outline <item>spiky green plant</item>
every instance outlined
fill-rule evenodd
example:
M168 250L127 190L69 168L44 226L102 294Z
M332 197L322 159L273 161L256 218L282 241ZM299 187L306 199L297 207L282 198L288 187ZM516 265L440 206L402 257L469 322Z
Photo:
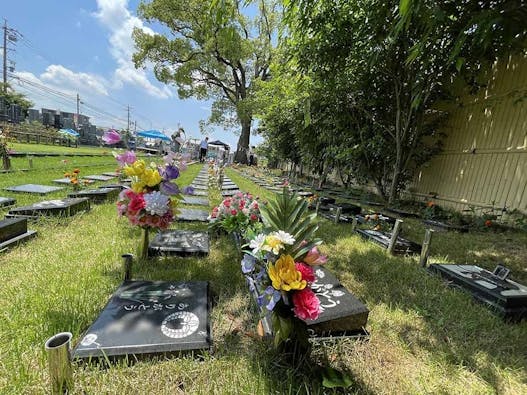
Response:
M313 247L322 243L321 239L313 238L319 226L315 223L316 214L308 214L308 202L289 190L285 187L281 194L277 194L276 200L270 202L266 205L261 205L260 210L264 224L269 232L282 230L292 235L295 239L295 243L291 248L289 252L295 259L305 254Z

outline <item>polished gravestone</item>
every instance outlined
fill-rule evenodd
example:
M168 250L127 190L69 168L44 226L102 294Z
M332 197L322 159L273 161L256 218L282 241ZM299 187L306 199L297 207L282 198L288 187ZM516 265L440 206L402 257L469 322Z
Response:
M318 298L320 302L321 313L316 320L305 320L307 325L309 334L312 339L344 336L357 337L363 336L367 333L365 329L369 314L369 309L342 285L332 272L323 267L315 268L316 280L311 287ZM263 328L267 335L272 336L272 325L269 313L264 317ZM259 295L259 290L255 287L251 287L253 296L256 300ZM251 284L251 279L247 279Z
M44 201L25 206L15 208L10 210L7 216L10 217L16 217L20 216L25 217L52 216L71 216L82 211L88 211L90 208L90 200L87 198L66 198L63 199Z
M30 193L41 194L45 194L57 191L64 189L63 187L59 187L43 185L35 184L24 184L21 185L4 188L5 190L13 192Z
M89 328L80 342L73 351L73 358L109 358L127 355L171 353L186 351L200 351L209 350L212 342L209 318L210 313L209 288L208 283L203 281L180 282L170 281L125 281L113 295L96 320Z
M189 209L181 208L183 209L179 209L179 214L177 214L176 219L176 220L181 221L186 221L193 222L191 221L204 222L208 222L208 218L209 214L208 211L196 209Z
M376 230L364 229L357 229L356 231L364 238L372 241L384 248L388 248L391 238L391 233ZM421 250L421 246L416 243L398 236L393 252L396 254L420 254Z
M450 283L463 290L470 293L476 300L488 306L494 311L504 318L509 320L516 321L527 317L527 286L518 283L507 278L508 270L502 267L498 266L497 270L493 273L474 265L456 265L432 264L427 268L433 273L438 274ZM504 275L499 275L504 270Z
M84 197L89 198L92 202L97 203L101 203L110 200L115 200L119 194L119 189L105 187L107 188L102 188L76 191L69 194L68 197L73 198L80 198Z
M89 176L84 176L83 179L87 179L97 181L107 181L111 180L115 178L115 176L101 175L87 175Z
M239 190L239 187L235 184L222 184L221 188L223 191L234 190Z
M10 246L18 243L35 236L37 232L27 229L27 218L6 218L0 221L0 251Z
M204 191L208 190L208 184L194 184L194 183L190 185L195 190L199 190Z
M113 177L119 177L120 175L120 173L118 172L103 172L102 175Z
M12 198L0 197L0 207L5 207L13 205L16 203L16 199Z
M99 188L110 188L119 190L123 190L131 187L129 183L116 183L114 184L105 184L98 187Z
M196 205L209 206L209 202L208 199L199 198L197 197L187 196L183 196L183 198L181 201L181 203L189 205Z
M183 230L165 230L157 233L149 245L149 255L178 255L182 256L195 255L207 255L209 252L209 238L207 232Z
M385 211L396 214L402 217L409 218L418 218L420 215L417 213L410 211L407 210L390 207L388 207L383 210Z
M206 190L194 190L193 194L191 195L200 196L208 197L208 191Z

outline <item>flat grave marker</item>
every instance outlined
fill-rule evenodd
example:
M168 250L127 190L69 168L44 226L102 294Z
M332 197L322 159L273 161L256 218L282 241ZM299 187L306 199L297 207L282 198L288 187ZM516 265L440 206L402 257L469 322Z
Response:
M68 197L73 198L80 198L85 197L89 198L92 202L96 203L100 203L104 202L108 200L112 200L116 199L119 194L119 189L105 187L107 188L102 188L76 191L69 194Z
M208 191L206 190L194 190L194 191L193 195L198 196L203 196L208 197Z
M12 198L2 197L0 197L0 207L6 207L14 205L16 203L16 199Z
M66 177L64 178L59 179L51 180L55 183L69 185L71 185L71 179ZM82 179L78 181L81 183L91 184L95 181L87 179Z
M27 218L6 218L0 221L0 251L5 249L10 246L26 240L30 238L35 236L37 232L32 230L27 229Z
M90 208L90 202L88 198L64 198L66 199L61 199L38 202L27 206L17 207L10 210L7 216L10 217L27 217L34 218L40 216L71 216L82 211L88 211Z
M229 190L227 191L222 191L221 193L222 197L227 197L234 196L236 194L242 192L239 190Z
M208 222L208 215L209 215L208 211L196 209L189 209L181 208L183 209L179 209L180 213L176 216L176 220L181 221L185 221L194 222L192 221L201 222Z
M37 184L25 184L21 185L4 188L5 190L13 192L28 193L41 194L45 194L57 191L64 189L63 187L50 186Z
M236 185L235 184L229 185L222 184L221 188L223 191L234 190L239 190L239 187Z
M87 175L89 176L84 176L83 179L85 179L97 181L109 181L115 178L114 176L102 175Z
M150 243L148 252L150 256L157 255L176 255L180 256L199 255L207 255L209 252L209 238L207 232L183 230L165 230L156 234L152 241Z
M196 205L209 206L209 202L208 199L199 198L197 197L188 196L184 195L182 200L181 203L191 205Z
M505 276L500 276L500 272L493 273L475 265L439 264L432 264L427 268L433 273L439 275L450 283L454 284L472 295L476 301L480 302L488 306L499 315L506 319L513 321L518 321L527 317L527 286L511 280L507 278L508 271L505 267Z
M380 231L368 229L356 229L357 233L358 233L364 238L372 241L384 248L388 248L391 238L391 233ZM396 241L394 249L394 254L420 254L421 250L421 245L411 241L403 238L399 236Z
M201 191L206 190L204 191L208 190L208 185L196 184L191 184L190 186L196 190L203 190Z
M116 172L103 172L102 175L114 177L119 177L120 175L120 173Z
M200 352L211 348L209 287L206 281L179 282L171 281L125 281L113 295L96 320L90 327L72 353L74 359L117 357L127 355L173 353L193 350Z

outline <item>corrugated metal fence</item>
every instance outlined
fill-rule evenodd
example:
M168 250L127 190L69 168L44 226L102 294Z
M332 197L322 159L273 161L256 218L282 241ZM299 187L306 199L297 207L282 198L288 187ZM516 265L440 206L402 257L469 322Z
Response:
M457 209L465 209L470 206L518 209L527 213L527 57L516 56L496 63L488 73L486 87L481 88L476 95L464 94L458 106L449 108L450 117L444 131L447 136L444 142L444 151L433 159L420 170L410 190L413 194L420 196L436 194L439 202Z

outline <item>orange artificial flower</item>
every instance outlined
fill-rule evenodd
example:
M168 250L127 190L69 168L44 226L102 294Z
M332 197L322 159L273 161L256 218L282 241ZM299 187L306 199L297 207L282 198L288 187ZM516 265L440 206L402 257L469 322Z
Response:
M485 221L484 225L487 227L491 227L492 225L492 221L488 219L488 220Z
M429 201L427 204L427 207L432 207L436 204L432 201Z
M73 171L73 173L77 174L81 172L80 171L78 168L75 168Z
M71 174L69 172L65 172L67 173L64 173L64 177L68 177L67 178L71 177Z
M77 178L72 178L70 182L75 185L79 183L78 182Z

